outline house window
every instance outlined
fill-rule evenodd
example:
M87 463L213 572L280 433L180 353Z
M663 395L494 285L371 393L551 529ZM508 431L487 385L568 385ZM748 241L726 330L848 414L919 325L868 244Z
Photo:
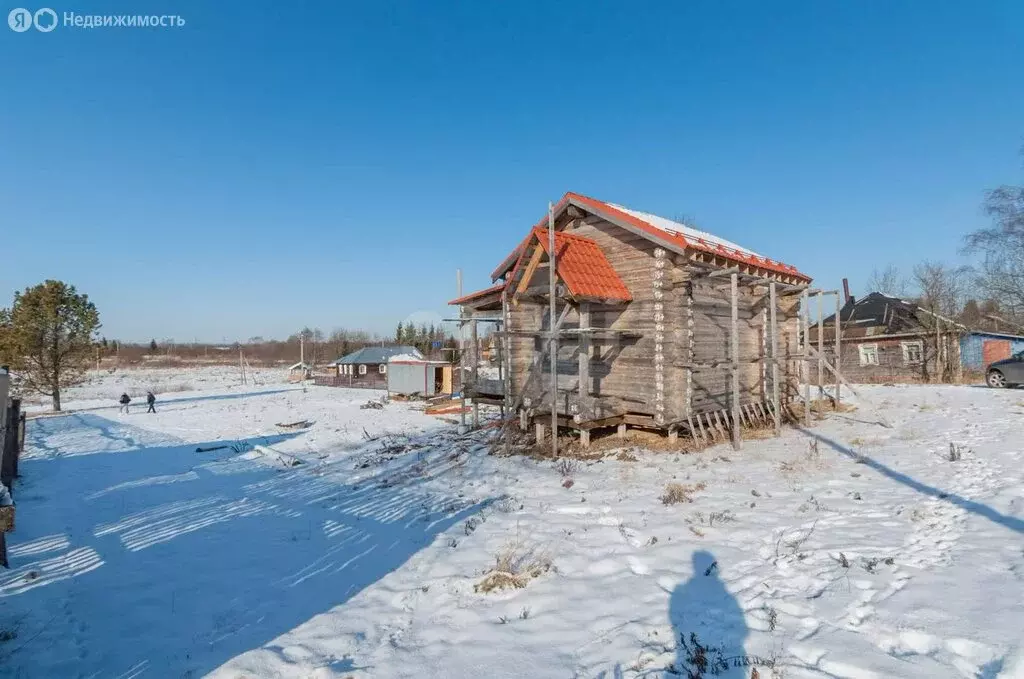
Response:
M386 364L380 364L379 367L379 373L382 374L386 374L386 368L387 368Z
M921 364L923 356L923 342L919 340L917 341L911 341L901 342L904 364Z
M364 364L360 364L359 367L359 374L364 376L367 372L367 366Z
M859 346L859 351L860 365L864 366L871 365L878 365L878 351L877 344L863 344Z

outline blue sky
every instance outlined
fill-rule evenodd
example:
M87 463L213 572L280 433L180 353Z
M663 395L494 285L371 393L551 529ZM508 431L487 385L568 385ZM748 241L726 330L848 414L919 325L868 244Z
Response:
M286 335L305 325L391 331L396 322L415 312L445 315L459 266L469 290L489 284L488 272L567 189L665 216L690 215L700 227L804 270L825 287L837 287L844 275L859 292L873 267L894 263L907 270L923 258L957 261L961 235L987 222L979 207L985 188L1022 181L1024 8L1020 3L828 2L374 2L357 3L100 2L52 5L59 14L179 14L188 22L183 28L59 28L50 33L0 31L0 230L7 255L0 269L0 297L6 305L13 291L53 276L74 283L98 303L108 338L210 340Z

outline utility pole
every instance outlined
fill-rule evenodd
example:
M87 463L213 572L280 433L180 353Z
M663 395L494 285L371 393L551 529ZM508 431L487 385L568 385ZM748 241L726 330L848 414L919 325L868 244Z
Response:
M300 363L304 363L304 331L302 331L299 336L300 342Z

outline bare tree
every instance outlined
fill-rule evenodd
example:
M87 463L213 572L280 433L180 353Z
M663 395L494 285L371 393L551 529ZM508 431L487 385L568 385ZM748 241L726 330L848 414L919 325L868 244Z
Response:
M926 261L914 266L913 277L918 293L918 305L928 311L951 319L959 315L964 306L970 286L970 269L964 266L952 267L941 263Z
M907 279L901 273L895 265L889 264L883 270L874 269L868 279L867 284L870 291L877 292L893 297L902 298L907 296L909 288Z
M1024 316L1024 186L1002 186L988 192L985 202L985 211L993 219L993 226L969 233L965 239L965 251L981 258L976 272L977 283L986 296L997 301L1006 314L1019 319Z

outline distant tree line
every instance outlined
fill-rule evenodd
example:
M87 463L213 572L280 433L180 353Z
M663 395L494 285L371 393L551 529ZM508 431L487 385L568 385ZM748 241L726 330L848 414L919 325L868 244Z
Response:
M367 346L398 345L412 345L429 357L448 360L457 344L453 337L442 328L432 325L415 326L401 323L393 338L362 330L336 329L327 334L319 328L304 328L283 340L254 336L243 342L222 343L178 342L172 339L152 339L148 342L128 342L99 338L96 348L103 365L131 365L144 363L151 366L172 365L186 363L237 364L240 352L249 365L271 366L298 362L301 355L308 364L318 367Z

